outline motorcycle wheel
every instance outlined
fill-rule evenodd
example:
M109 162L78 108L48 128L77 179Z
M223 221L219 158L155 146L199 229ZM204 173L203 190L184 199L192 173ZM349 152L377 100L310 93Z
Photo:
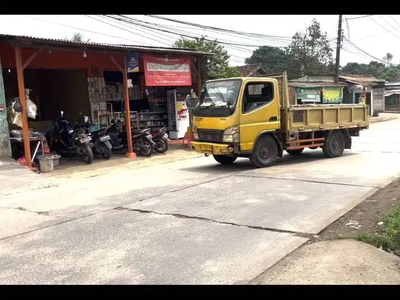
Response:
M92 149L89 144L87 144L87 143L83 145L82 150L82 157L87 164L91 164L93 161L94 157Z
M152 144L145 138L142 138L141 143L143 144L139 146L139 151L141 155L146 156L150 156L153 152L154 148Z
M154 147L154 150L159 153L164 153L168 150L169 146L168 147L168 142L164 141L166 140L161 139L159 142L158 141Z
M111 157L112 153L112 149L108 148L106 144L102 143L100 144L101 156L105 159L109 159Z

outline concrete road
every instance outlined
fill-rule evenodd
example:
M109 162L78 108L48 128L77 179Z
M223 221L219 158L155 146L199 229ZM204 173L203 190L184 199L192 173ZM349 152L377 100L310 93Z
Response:
M224 284L247 283L307 241L311 235L316 234L378 189L400 174L400 138L394 134L400 123L400 119L376 124L353 140L354 149L335 159L323 159L321 150L309 150L299 157L284 156L271 168L255 169L244 158L229 166L220 166L210 157L203 157L109 175L100 176L61 186L2 196L0 202L0 282L13 284L30 283L44 283L65 284L71 283L150 284L199 284L220 283Z

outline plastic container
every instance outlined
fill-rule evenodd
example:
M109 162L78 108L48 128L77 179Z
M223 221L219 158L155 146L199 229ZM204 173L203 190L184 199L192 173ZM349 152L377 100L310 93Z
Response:
M39 162L39 166L40 172L45 173L52 172L54 169L54 155L50 154L45 154L37 157L37 158Z
M60 158L62 156L58 155L53 155L53 165L54 167L58 167L59 166Z

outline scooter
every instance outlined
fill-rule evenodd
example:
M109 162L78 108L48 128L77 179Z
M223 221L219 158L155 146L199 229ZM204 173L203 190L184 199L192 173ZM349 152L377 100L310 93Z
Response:
M155 143L152 138L149 127L148 129L136 130L132 129L133 151L144 156L150 156L153 152ZM110 136L113 150L119 150L127 147L127 133L125 129L124 131L124 126L120 120L113 119L111 122L111 127L107 128L106 133Z
M155 141L154 150L159 153L164 153L169 149L168 144L170 141L169 136L168 136L166 127L162 127L162 128L158 130L154 130L151 133L154 143Z
M90 146L91 146L94 155L101 156L106 159L108 159L111 157L112 153L111 136L107 135L105 130L103 129L97 131L91 132L90 129L90 119L86 116L82 116L78 122L78 126L85 129L85 131L91 138Z
M54 123L54 133L58 135L55 140L52 144L55 148L58 154L65 156L65 155L69 156L69 160L74 156L82 157L86 163L90 164L93 160L93 152L90 146L91 137L86 134L84 129L77 126L73 129L69 121L64 116L63 110L61 112L61 118Z

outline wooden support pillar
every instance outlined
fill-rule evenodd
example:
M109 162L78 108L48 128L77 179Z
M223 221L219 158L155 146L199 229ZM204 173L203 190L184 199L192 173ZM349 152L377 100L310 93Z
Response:
M25 89L24 81L23 68L21 53L21 49L18 45L15 48L16 67L18 83L19 97L22 110L23 137L24 142L24 146L26 165L30 168L32 168L31 155L30 143L29 134L28 120L26 100Z
M124 61L123 66L123 80L124 96L125 108L126 122L127 138L128 148L127 157L130 158L136 158L136 154L133 151L132 131L131 127L130 110L130 103L128 85L128 79L127 60L126 53L124 53L123 57Z
M26 61L23 65L23 70L31 63L42 50L43 49L37 49Z
M197 78L196 77L197 89L197 96L200 97L201 89L202 89L201 74L201 64L200 57L197 57L197 70L196 74Z

